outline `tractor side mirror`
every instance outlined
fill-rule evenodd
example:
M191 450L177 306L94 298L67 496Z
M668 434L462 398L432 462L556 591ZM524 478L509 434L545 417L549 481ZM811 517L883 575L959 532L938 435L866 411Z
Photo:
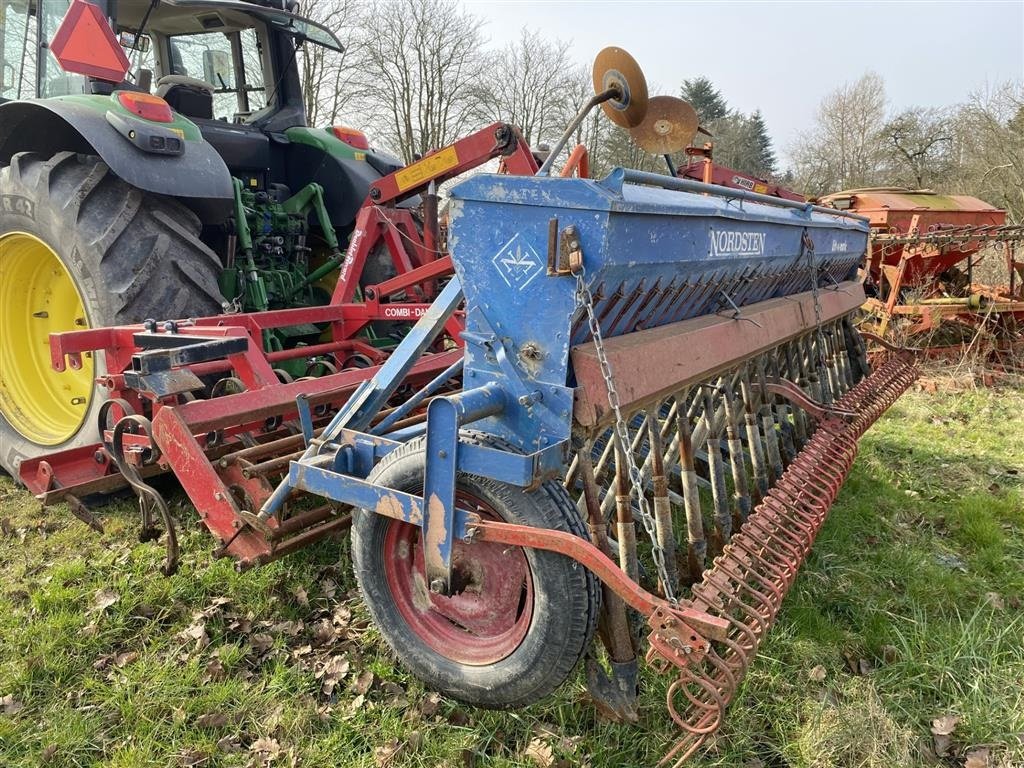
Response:
M229 90L233 87L234 75L233 62L230 54L225 51L213 49L206 49L203 53L203 60L204 80L219 89Z
M18 85L16 81L16 71L14 65L4 60L0 71L0 94L4 94L6 91L10 90L16 99L17 96Z
M122 47L129 50L135 50L143 54L147 53L150 49L151 45L151 38L147 35L139 35L134 32L123 30L118 35L118 40Z

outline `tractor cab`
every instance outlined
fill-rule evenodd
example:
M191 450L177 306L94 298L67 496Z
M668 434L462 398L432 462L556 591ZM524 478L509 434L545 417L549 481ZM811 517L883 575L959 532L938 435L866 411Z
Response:
M99 403L94 376L84 368L78 379L51 371L47 350L49 334L78 328L217 315L227 310L251 312L319 306L330 301L349 237L372 184L401 167L397 160L372 150L360 132L308 126L300 67L312 45L341 52L342 46L331 30L295 14L296 3L265 0L0 0L0 303L0 466L15 474L22 459L53 447L72 448L95 440ZM279 352L318 344L324 328L311 323L265 334L264 345ZM369 285L387 280L396 270L385 249L368 255L359 279ZM294 376L305 373L305 364L295 363Z
M280 9L238 0L164 0L159 3L137 0L94 4L110 23L130 65L122 83L115 84L104 79L65 71L50 48L71 5L70 0L0 0L0 18L4 21L1 45L0 99L6 100L88 94L109 93L115 88L148 92L163 98L177 111L189 118L255 125L286 109L291 124L302 124L302 100L296 63L298 49L305 41L342 52L341 44L333 33L312 21ZM91 40L92 55L101 60L108 52Z

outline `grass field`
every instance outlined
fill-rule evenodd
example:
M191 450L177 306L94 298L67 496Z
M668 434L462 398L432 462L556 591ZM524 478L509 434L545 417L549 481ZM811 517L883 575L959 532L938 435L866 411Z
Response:
M209 556L212 544L181 497L175 499L185 553L181 570L169 579L158 574L161 547L136 542L134 505L122 500L105 516L106 534L94 534L61 507L41 512L34 500L5 476L0 478L0 766L431 766L560 766L652 766L672 734L658 685L647 686L639 727L599 722L576 679L550 700L521 712L497 713L474 710L431 694L393 662L355 595L344 543L332 542L242 576ZM714 744L692 765L746 768L954 765L970 768L1024 766L1024 392L1006 389L907 395L865 437L856 467Z

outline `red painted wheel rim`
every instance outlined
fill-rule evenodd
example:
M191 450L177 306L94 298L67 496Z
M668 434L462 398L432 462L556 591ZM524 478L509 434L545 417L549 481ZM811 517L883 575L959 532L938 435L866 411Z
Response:
M457 540L453 545L453 596L447 597L430 593L425 581L420 527L392 520L385 534L383 551L385 579L399 613L416 636L433 651L455 662L470 665L489 665L508 657L520 646L530 627L533 608L533 583L527 559L521 548L486 542L467 543ZM460 491L455 502L462 508L475 511L486 519L501 520L489 506Z

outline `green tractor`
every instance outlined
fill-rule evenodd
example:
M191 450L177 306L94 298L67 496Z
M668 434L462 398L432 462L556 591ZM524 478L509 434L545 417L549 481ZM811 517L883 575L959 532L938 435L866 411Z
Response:
M342 50L333 32L296 14L294 0L73 0L0 0L0 465L15 476L23 459L96 441L100 400L94 383L101 361L89 360L80 370L52 371L47 338L52 332L139 322L324 304L330 299L331 280L371 183L400 167L398 160L371 150L358 130L307 127L298 58L304 44ZM322 329L308 325L263 340L270 349L315 343ZM362 278L370 283L386 279L392 267L386 252L370 258ZM100 76L76 74L62 61L95 58L84 69ZM125 74L119 83L103 70L120 59Z

